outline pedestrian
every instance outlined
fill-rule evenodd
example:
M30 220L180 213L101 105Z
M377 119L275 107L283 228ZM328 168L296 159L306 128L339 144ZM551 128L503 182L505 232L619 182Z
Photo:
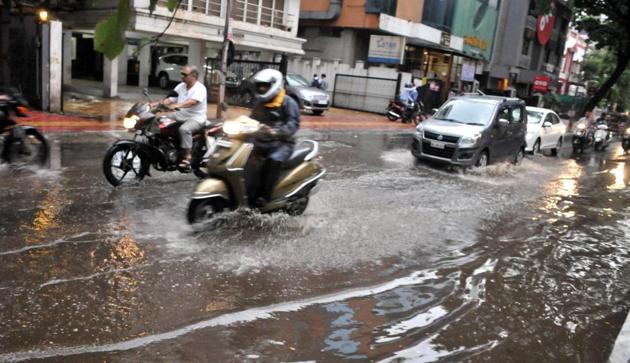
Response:
M311 87L319 88L320 84L320 82L317 74L314 74L311 83Z
M319 83L319 88L325 91L327 91L328 86L328 82L326 80L326 74L323 74L322 72Z

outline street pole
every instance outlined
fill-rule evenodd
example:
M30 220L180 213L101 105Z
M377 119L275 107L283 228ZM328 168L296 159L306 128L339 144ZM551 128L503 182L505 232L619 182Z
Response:
M221 63L221 72L219 90L216 118L222 118L222 111L223 105L225 98L225 86L227 74L227 62L230 37L229 33L230 31L229 24L230 26L230 19L232 3L232 0L227 0L225 18L225 24L223 32L224 34Z

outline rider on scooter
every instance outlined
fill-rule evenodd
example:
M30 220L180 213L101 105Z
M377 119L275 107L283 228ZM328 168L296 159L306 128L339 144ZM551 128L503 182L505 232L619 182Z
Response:
M250 179L248 183L250 205L257 207L263 207L270 201L274 187L280 177L282 164L291 156L295 144L294 135L299 130L300 112L297 102L287 95L283 87L284 79L282 72L272 69L262 69L251 78L254 84L257 103L252 112L251 117L262 123L261 133L254 142L255 148L254 152L257 157L251 158L247 174ZM260 157L264 158L263 164L257 167L255 166L262 161ZM256 169L260 170L256 173Z

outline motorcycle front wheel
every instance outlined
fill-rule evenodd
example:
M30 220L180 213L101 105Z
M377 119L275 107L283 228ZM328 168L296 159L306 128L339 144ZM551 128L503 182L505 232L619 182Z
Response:
M103 171L108 182L115 187L123 184L141 181L145 177L148 172L149 166L148 162L135 149L133 145L127 144L113 145L106 153L103 162Z
M18 165L31 165L46 166L49 156L49 148L48 143L44 136L37 130L33 128L28 128L24 130L24 137L18 138L11 138L6 140L3 152L3 159L8 163Z

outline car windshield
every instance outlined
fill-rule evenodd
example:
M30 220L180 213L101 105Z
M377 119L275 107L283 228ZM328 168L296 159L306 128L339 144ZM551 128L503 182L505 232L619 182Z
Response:
M310 83L305 79L301 76L296 74L287 74L286 79L289 86L310 86Z
M538 124L541 122L543 115L543 113L542 112L530 111L528 109L527 113L528 119L528 124Z
M448 102L438 110L433 117L435 119L464 124L485 126L491 123L495 108L495 104L480 101L461 99L455 99Z

